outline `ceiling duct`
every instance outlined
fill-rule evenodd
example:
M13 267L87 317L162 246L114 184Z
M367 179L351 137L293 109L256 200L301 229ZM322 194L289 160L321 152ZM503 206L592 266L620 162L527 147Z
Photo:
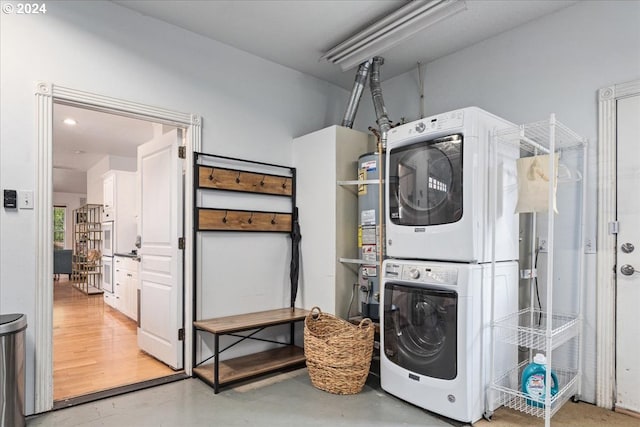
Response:
M356 75L354 84L341 126L352 128L360 101L364 90L369 73L371 64L370 60L360 64Z
M374 57L372 63L370 79L370 85L377 122L380 133L380 140L383 149L386 149L387 134L391 127L391 123L384 102L382 95L380 72L380 68L384 63L384 58L380 57Z
M390 13L380 20L326 52L320 59L325 59L335 64L340 65L343 71L349 70L359 64L394 47L404 40L425 29L453 15L466 9L466 4L464 0L416 0L409 2L394 12Z

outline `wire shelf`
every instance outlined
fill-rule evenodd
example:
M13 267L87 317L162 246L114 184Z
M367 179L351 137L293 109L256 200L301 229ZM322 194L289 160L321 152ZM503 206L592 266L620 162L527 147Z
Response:
M529 362L525 361L506 373L491 385L495 401L499 407L501 405L536 417L545 418L545 407L544 402L540 402L536 407L536 400L521 391L521 374ZM550 414L552 416L559 410L566 401L577 393L578 379L578 372L573 370L560 368L551 368L556 374L560 388L557 394L551 397Z
M556 348L579 334L580 330L580 323L576 315L556 314L550 315L546 312L535 309L527 308L505 317L494 322L495 332L495 337L500 341L533 349L543 350L547 352ZM551 322L551 348L547 348L547 324L550 318Z
M506 128L496 132L497 143L516 145L520 147L521 149L533 154L542 154L550 152L550 140L553 132L555 151L559 151L582 148L587 143L586 139L581 137L559 121L551 119L518 126L514 126Z
M491 394L487 396L486 408L489 413L498 404L544 419L544 427L550 427L550 418L572 396L581 394L582 350L582 304L572 314L536 309L533 304L534 296L531 288L531 306L498 320L492 315L493 358L490 375L493 379L489 390ZM587 197L585 180L588 161L588 141L557 120L552 113L547 120L506 128L493 133L493 155L503 152L517 152L516 158L552 154L548 159L549 170L556 169L554 179L548 179L544 191L555 198L556 184L562 182L574 182L579 184L565 189L563 194L574 196L582 191L582 206L558 217L565 221L567 217L572 221L579 219L580 230L575 237L575 242L583 242L585 231L584 215ZM549 403L547 407L521 392L521 372L537 352L545 354L558 377L559 391L555 396L549 396ZM554 228L565 222L556 222L550 203L547 210L531 211L531 233L533 237L546 238L551 244L546 263L547 282L546 287L547 307L553 307L554 282L559 282L558 273L554 274L554 262L564 262L562 252L553 252L560 247L553 243ZM495 355L497 342L529 349L529 359L517 366L508 366L498 363ZM578 301L582 301L581 295L584 284L584 255L581 249L582 258L578 258L577 279L570 279ZM494 182L495 188L500 189L500 183ZM524 161L517 166L525 166ZM538 212L544 215L538 218Z

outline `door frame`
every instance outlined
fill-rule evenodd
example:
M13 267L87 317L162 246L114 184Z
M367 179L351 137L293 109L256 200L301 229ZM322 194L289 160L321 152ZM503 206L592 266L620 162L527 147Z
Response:
M186 129L185 189L184 196L184 227L185 239L184 262L184 320L185 324L184 357L184 369L187 376L192 374L192 327L187 327L193 317L193 241L186 236L193 227L193 192L187 190L193 186L193 176L191 169L193 162L193 153L201 151L201 116L196 114L183 113L57 85L50 82L37 82L35 90L36 99L37 155L35 193L35 263L36 267L35 300L35 413L50 411L53 407L53 288L51 284L53 273L53 244L52 181L53 107L54 101L96 110L175 125Z
M617 113L616 106L619 99L640 94L640 79L602 88L598 92L599 103L598 114L598 191L597 248L596 315L596 356L597 360L596 377L596 405L611 409L615 401L615 356L616 344L615 339L616 291L615 269L616 261L616 234L609 231L610 224L616 222L617 199L616 195L617 181Z

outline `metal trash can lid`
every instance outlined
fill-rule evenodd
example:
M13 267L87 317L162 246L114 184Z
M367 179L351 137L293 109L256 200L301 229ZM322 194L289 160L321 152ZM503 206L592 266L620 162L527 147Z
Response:
M22 314L6 314L4 315L0 315L0 335L4 335L12 333L16 333L26 329L27 325L27 320L26 315Z

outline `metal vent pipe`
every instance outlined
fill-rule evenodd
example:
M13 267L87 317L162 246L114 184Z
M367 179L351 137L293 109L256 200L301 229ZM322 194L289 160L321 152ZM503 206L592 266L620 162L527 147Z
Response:
M344 116L342 123L342 126L352 128L360 101L364 90L369 73L371 64L371 59L360 64L356 75L354 85L352 89L350 97Z
M373 60L371 68L370 85L374 107L376 115L378 127L380 132L380 139L383 149L386 149L387 135L388 132L391 128L391 123L384 102L382 95L382 91L380 83L380 69L384 62L384 58L376 56Z

